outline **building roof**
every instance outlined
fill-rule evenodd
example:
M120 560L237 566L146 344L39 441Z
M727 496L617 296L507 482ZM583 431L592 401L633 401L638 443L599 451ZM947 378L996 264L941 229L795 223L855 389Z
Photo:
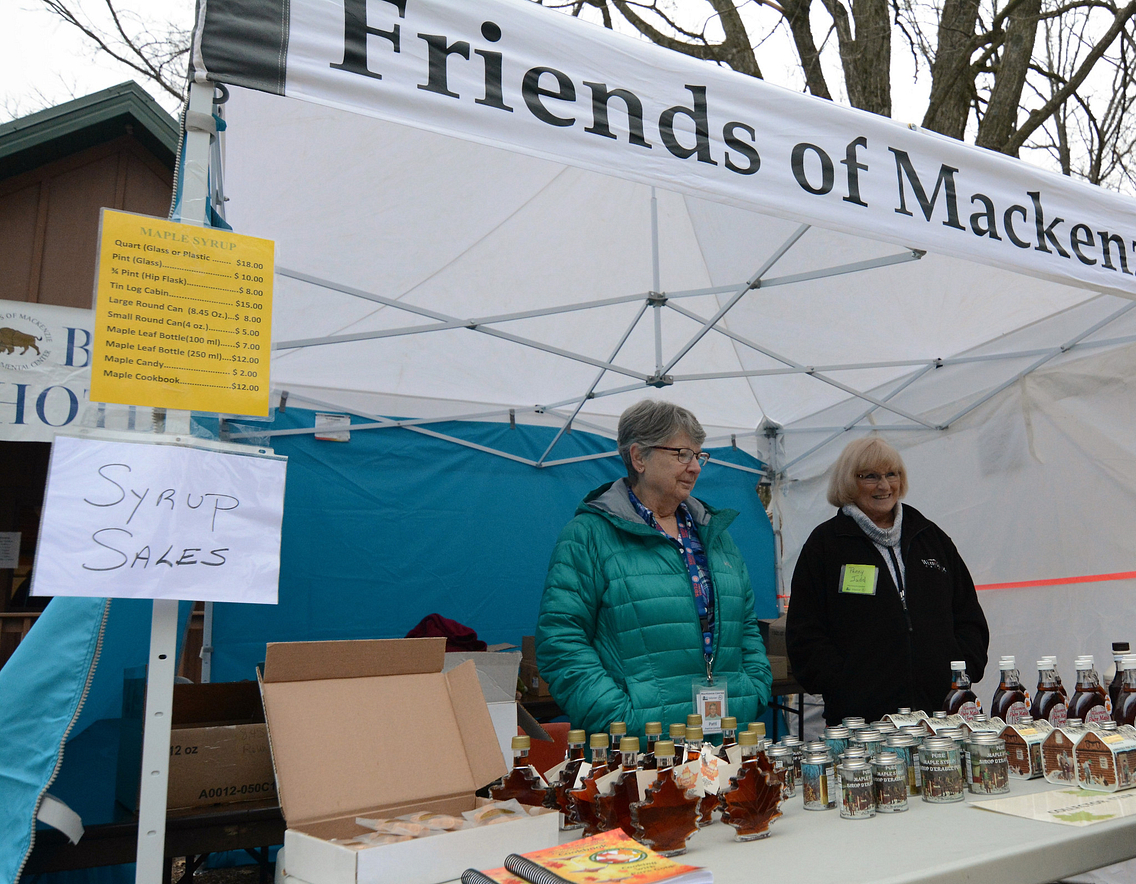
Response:
M110 141L124 134L131 134L172 170L175 162L180 126L138 83L126 82L0 125L0 181L93 146Z

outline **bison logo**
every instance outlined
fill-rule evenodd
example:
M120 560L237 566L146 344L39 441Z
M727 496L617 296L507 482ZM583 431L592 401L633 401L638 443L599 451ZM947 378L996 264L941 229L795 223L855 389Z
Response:
M22 348L21 355L26 354L29 348L34 349L37 355L41 354L36 342L43 339L10 327L0 327L0 353L12 354L16 348Z

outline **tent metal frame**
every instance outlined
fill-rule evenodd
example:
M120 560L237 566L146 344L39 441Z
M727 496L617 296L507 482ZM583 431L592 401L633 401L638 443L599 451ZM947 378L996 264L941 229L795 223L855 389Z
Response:
M1091 342L1085 340L1136 307L1136 300L1055 347L937 358L808 365L729 329L722 321L746 296L763 289L865 272L918 260L926 253L916 248L872 259L830 266L782 276L768 276L780 260L791 251L811 226L804 223L790 233L749 278L739 283L668 292L662 290L657 192L651 187L650 218L652 287L650 291L502 314L461 318L285 267L275 268L278 275L418 316L434 322L276 342L272 349L280 351L461 329L477 332L599 369L582 393L556 402L442 417L398 420L300 396L295 399L364 419L350 430L402 428L541 469L598 458L618 456L618 452L551 460L553 449L574 426L590 427L602 435L610 435L610 428L584 422L580 417L589 400L689 382L804 374L868 405L854 419L837 426L776 427L772 435L825 433L825 438L790 460L764 471L714 459L716 464L765 476L781 475L847 433L860 429L899 431L942 431L1059 355L1076 348L1108 346L1136 341L1136 335ZM1030 365L980 395L944 422L935 422L898 406L891 401L934 369L980 362L992 362L1032 358ZM496 327L502 324L638 302L639 307L605 360ZM514 419L518 413L552 415L558 418L559 430L539 458L532 460L426 428L429 424L453 421ZM711 331L777 364L771 367L688 374L672 372ZM616 359L650 308L655 362L652 373L619 364ZM879 395L838 380L833 373L911 366L912 370ZM697 330L668 358L663 345L664 308L698 325ZM677 302L706 296L721 297L717 311L707 318ZM249 428L230 436L236 440L313 433L316 429L261 431ZM878 411L885 411L908 423L866 424ZM599 389L609 373L631 379L633 383ZM760 427L740 435L758 440L770 435L769 429ZM706 440L708 447L724 441L724 436ZM738 433L728 439L736 447Z

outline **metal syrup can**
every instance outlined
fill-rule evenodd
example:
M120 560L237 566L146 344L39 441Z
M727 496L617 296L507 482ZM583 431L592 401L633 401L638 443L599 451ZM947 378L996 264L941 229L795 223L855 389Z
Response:
M941 737L947 737L954 741L959 752L960 764L960 772L964 783L968 782L969 774L969 762L967 756L967 732L961 727L945 728L939 731L937 735Z
M958 747L952 738L938 736L930 736L925 738L919 752L922 780L922 798L927 803L952 803L962 801L964 797L963 781L961 772Z
M834 766L831 756L827 751L807 754L802 761L802 775L801 779L804 809L820 811L836 808L836 803L834 789Z
M833 726L828 726L824 729L823 738L828 747L833 758L839 758L842 753L848 748L850 733L849 729L843 725L837 725Z
M905 764L909 795L915 795L920 794L922 787L922 780L919 762L919 742L910 734L900 732L887 737L884 750L896 753Z
M801 766L804 753L804 745L801 740L787 736L780 741L779 745L785 746L791 749L793 756L795 777L800 781L802 774Z
M840 816L844 819L866 819L874 817L876 811L873 793L873 773L871 763L862 759L849 759L840 768Z
M884 747L884 738L880 731L872 727L857 730L853 735L851 735L850 741L852 746L860 746L864 748L870 758L879 752Z
M878 813L893 813L906 811L908 807L908 797L909 779L904 758L897 753L886 749L877 754L871 761L873 780L873 797Z
M782 785L782 799L794 797L796 793L796 779L795 775L792 750L788 747L776 745L767 749L767 755L776 773L780 776Z
M966 778L969 790L972 794L1003 794L1010 791L1007 754L1004 741L997 735L989 732L977 732L972 734L967 744L967 774Z

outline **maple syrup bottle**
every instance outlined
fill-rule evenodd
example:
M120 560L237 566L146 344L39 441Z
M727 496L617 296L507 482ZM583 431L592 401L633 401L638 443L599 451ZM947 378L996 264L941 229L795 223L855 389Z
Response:
M562 770L557 781L549 786L549 795L552 800L551 804L546 801L546 805L560 810L560 830L578 829L582 825L574 816L574 806L570 795L580 768L585 760L585 731L581 729L573 729L568 731L567 742L566 766Z
M570 792L574 810L574 818L583 825L585 838L599 833L600 820L597 813L598 808L595 802L598 794L597 780L610 772L608 753L609 739L606 733L597 733L590 736L591 762L591 770L581 783L581 788Z
M514 736L511 741L513 757L513 769L503 780L490 788L490 795L494 800L503 801L514 799L525 805L543 807L546 794L546 788L532 770L527 759L531 743L529 736Z
M687 849L687 841L698 829L699 799L695 792L679 785L674 778L674 764L676 748L670 740L660 740L655 747L657 762L656 779L646 790L642 800L631 805L630 809L635 839L663 856L683 855Z
M1124 655L1118 664L1122 679L1117 699L1113 706L1113 720L1118 725L1136 725L1136 655Z
M1028 705L1028 698L1020 683L1020 677L1015 665L1015 657L1005 655L1000 662L1001 678L999 687L995 693L991 708L991 715L1000 718L1007 724L1018 724L1031 720Z
M636 773L639 765L639 739L633 736L623 736L620 743L620 776L616 779L610 795L600 795L597 799L599 810L597 815L601 818L600 832L620 828L631 837L634 833L630 815L630 805L639 799Z
M614 721L609 725L610 743L610 757L615 761L618 757L619 748L621 739L627 735L627 727L626 722L620 721Z
M662 727L661 722L647 722L644 727L646 739L646 750L643 754L640 760L640 767L645 770L652 770L657 768L655 753L655 748L657 743L661 737L662 731Z
M1077 672L1076 688L1073 697L1069 700L1067 712L1068 717L1081 718L1086 726L1102 723L1111 719L1111 705L1107 693L1100 685L1092 655L1088 655L1077 658L1074 664Z
M971 688L971 682L967 674L965 661L952 661L950 665L953 671L951 686L944 703L944 712L949 715L958 715L968 722L972 721L980 711L978 698Z
M1058 669L1056 656L1050 655L1041 658L1049 663L1054 673L1054 677L1059 691L1063 699L1066 704L1068 700L1068 691L1064 686Z
M1067 717L1067 707L1056 680L1056 673L1053 665L1048 658L1043 658L1037 662L1039 672L1037 692L1031 704L1031 717L1035 720L1045 720L1056 727L1065 724Z
M727 749L732 746L738 745L737 730L737 721L735 717L730 716L728 717L723 717L721 721L723 741L716 754L720 758L728 761Z
M675 757L680 759L685 756L685 724L677 723L671 723L668 728L668 735L675 748Z
M765 766L761 765L760 739L752 730L740 734L738 741L741 748L742 762L737 774L730 779L730 786L720 797L723 821L736 830L735 841L751 841L768 836L770 823L781 816L779 808L782 799L780 778Z
M703 748L703 735L701 725L692 725L688 723L686 730L686 762L701 761ZM716 796L707 794L702 798L699 821L699 827L703 827L713 822L712 814L716 806ZM688 722L691 718L696 716L688 716Z
M1121 673L1120 662L1122 657L1131 653L1128 642L1112 642L1112 648L1114 663L1114 676L1109 686L1108 691L1113 710L1115 712L1124 680Z

